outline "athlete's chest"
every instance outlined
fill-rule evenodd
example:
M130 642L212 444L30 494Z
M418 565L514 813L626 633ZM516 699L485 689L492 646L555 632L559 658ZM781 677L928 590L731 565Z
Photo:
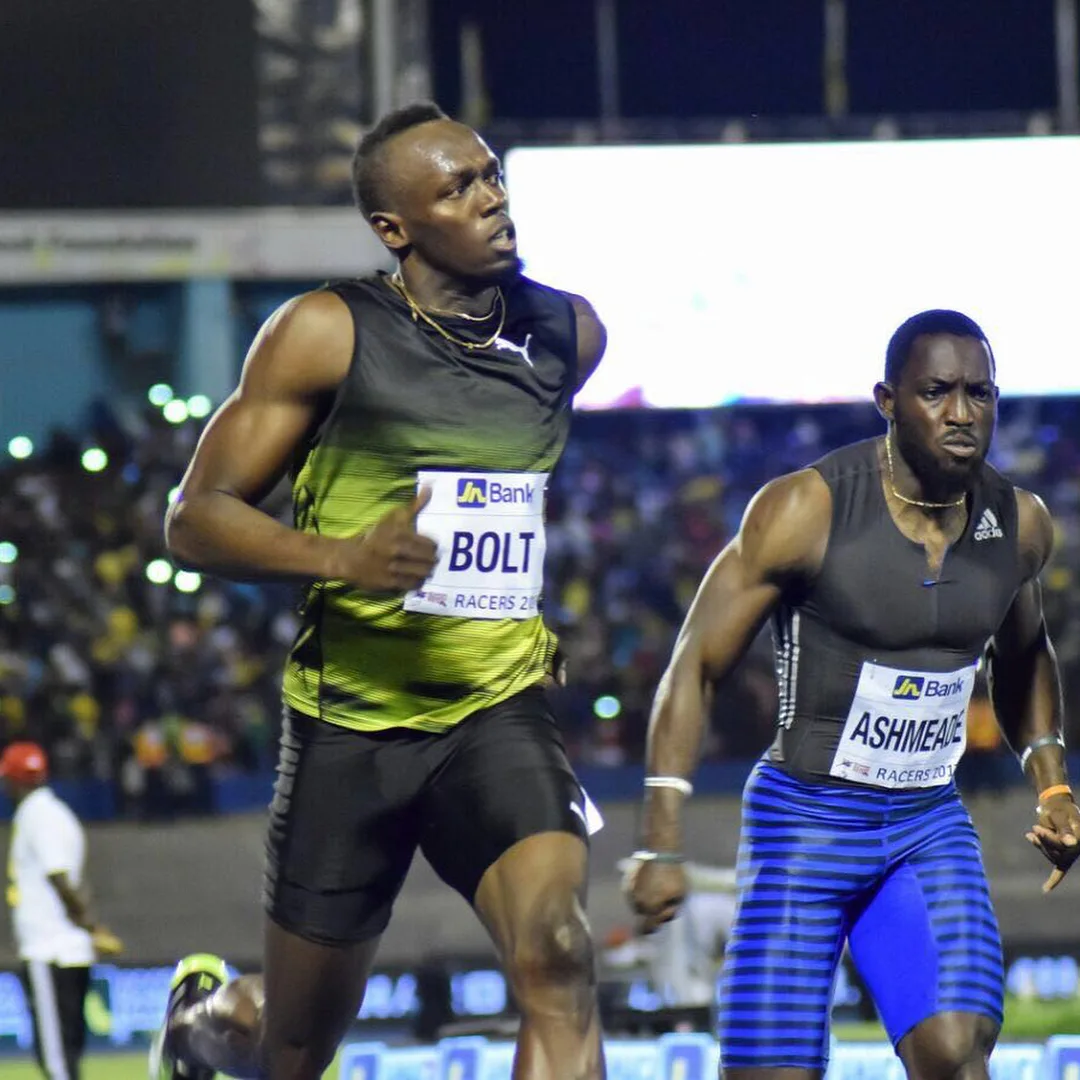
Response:
M366 335L350 378L350 405L373 421L451 427L501 430L523 425L531 427L551 422L569 401L569 364L548 345L542 335L527 326L497 336L487 348L468 350L403 320L391 333Z
M865 530L847 529L831 541L826 563L811 596L816 612L835 632L868 650L893 651L939 649L962 653L979 653L1001 624L1021 582L1015 544L998 529L980 530L976 519L956 542L937 552L938 568L931 568L926 549L887 526L874 529L869 537Z

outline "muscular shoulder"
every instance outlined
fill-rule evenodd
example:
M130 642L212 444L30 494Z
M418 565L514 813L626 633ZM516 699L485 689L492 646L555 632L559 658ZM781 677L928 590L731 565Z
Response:
M1054 524L1048 509L1040 497L1024 489L1016 488L1018 543L1020 557L1026 578L1036 578L1051 556L1054 545Z
M351 362L355 335L351 312L343 300L331 291L322 290L300 295L286 302L267 319L254 341L245 364L240 390L250 392L265 388L302 396L334 390L344 378Z
M574 311L577 339L578 387L582 386L597 368L605 352L607 340L606 329L592 305L585 297L571 293L564 293Z
M760 577L781 583L813 577L821 567L830 534L832 511L832 497L828 486L816 470L808 468L775 479L761 488L748 505L737 541L742 559L757 567Z

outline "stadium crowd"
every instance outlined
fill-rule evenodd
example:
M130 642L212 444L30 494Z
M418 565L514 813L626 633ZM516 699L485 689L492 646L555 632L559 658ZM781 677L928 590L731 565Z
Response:
M115 782L123 812L148 815L209 809L209 777L214 770L258 771L271 766L277 730L279 670L296 628L294 587L236 584L176 574L163 560L162 515L203 421L169 422L158 408L97 405L83 431L55 432L46 449L0 469L0 740L32 736L48 746L59 777L93 776ZM741 406L705 411L582 413L550 488L547 619L561 631L571 674L558 706L571 753L580 764L617 765L641 761L649 702L684 612L706 565L734 531L751 492L771 477L809 463L835 445L881 431L880 421L869 405ZM1066 701L1080 702L1080 399L1004 400L993 460L1010 478L1044 496L1060 526L1059 551L1045 578L1047 610L1066 679ZM764 632L735 678L717 696L705 751L708 758L751 758L769 741L776 703L771 655ZM973 707L970 741L976 751L1002 756L992 716L984 699ZM289 498L285 486L274 496L275 511L288 516ZM86 447L104 451L87 471Z

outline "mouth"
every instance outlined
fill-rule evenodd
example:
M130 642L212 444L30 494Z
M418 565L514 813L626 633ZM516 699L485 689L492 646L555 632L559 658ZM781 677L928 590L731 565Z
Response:
M508 221L489 235L488 242L494 249L502 251L512 251L516 249L516 230L513 224Z
M942 445L949 454L953 456L966 459L975 456L978 452L978 443L973 439L965 437L954 437L954 438L943 441Z

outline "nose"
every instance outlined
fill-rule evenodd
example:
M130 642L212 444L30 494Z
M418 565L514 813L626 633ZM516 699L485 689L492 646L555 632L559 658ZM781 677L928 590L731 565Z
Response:
M488 198L483 205L483 216L488 216L501 211L508 205L508 195L506 189L499 180L485 185Z
M974 416L971 402L964 388L960 386L948 397L948 408L945 419L950 425L965 427L973 424Z

